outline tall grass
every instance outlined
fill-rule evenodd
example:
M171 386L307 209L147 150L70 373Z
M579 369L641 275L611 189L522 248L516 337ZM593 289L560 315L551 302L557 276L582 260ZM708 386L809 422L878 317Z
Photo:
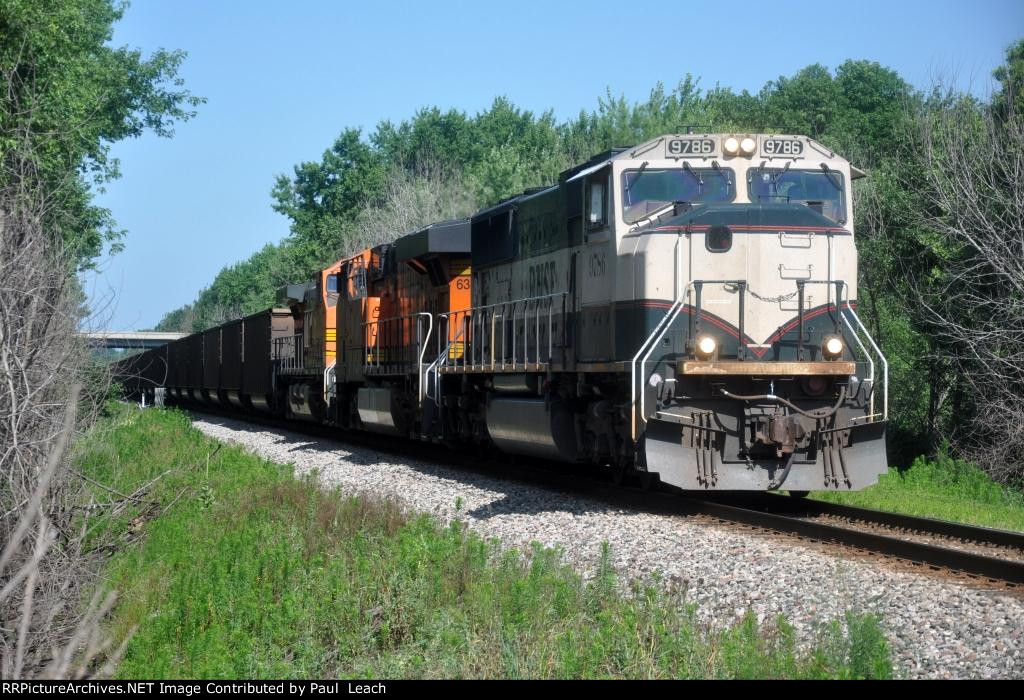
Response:
M813 497L823 500L926 517L930 517L986 526L1024 531L1024 492L1019 488L999 484L973 463L940 455L934 460L918 457L908 469L902 471L892 470L880 478L879 483L863 491L850 493L816 492Z
M127 488L156 477L150 503L108 527L138 529L143 536L116 556L108 574L123 596L110 627L118 639L137 627L118 673L125 678L311 677L384 678L872 678L892 675L889 651L876 617L851 615L822 628L812 649L798 645L793 628L781 618L761 625L750 615L728 629L711 629L700 623L684 594L648 580L623 591L606 548L596 574L587 581L562 561L557 551L537 546L525 553L502 548L455 523L444 528L427 516L407 513L391 501L350 497L292 477L289 470L231 447L220 447L194 430L180 412L152 410L122 414L107 432L95 436L78 455L81 469Z

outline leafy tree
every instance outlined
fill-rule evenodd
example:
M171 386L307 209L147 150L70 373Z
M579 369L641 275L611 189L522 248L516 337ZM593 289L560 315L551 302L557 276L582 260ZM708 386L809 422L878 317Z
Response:
M474 147L475 131L474 126L466 114L453 109L443 112L436 107L419 110L411 121L404 122L397 127L388 121L381 122L370 139L385 161L412 171L427 169L439 169L445 172L457 171L471 159Z
M89 360L85 346L74 335L80 321L82 296L73 271L89 266L106 243L116 248L119 234L109 212L92 205L92 191L117 175L117 162L109 156L110 143L150 130L169 136L175 122L190 117L197 102L173 77L184 54L161 51L146 59L138 51L110 48L111 28L122 12L108 0L1 0L0 5L0 359L0 445L0 530L5 588L0 597L0 673L4 678L83 677L103 667L110 644L99 622L114 598L92 596L101 577L104 546L89 533L95 529L82 518L106 518L105 505L87 514L67 506L86 500L85 482L68 466L70 438L88 424L108 395L107 374Z
M995 118L1001 122L1006 122L1011 113L1024 114L1024 38L1009 47L1006 52L1006 63L996 69L992 75L1000 82L1000 88L994 96L992 107Z
M365 202L379 195L385 179L385 163L379 151L363 140L359 129L346 129L323 155L320 163L304 162L294 167L294 178L278 175L272 194L275 201L274 210L292 219L292 238L304 243L309 255L309 270L314 269L318 262L329 259L338 249L340 228L343 222Z
M874 62L850 60L843 63L836 71L835 83L838 108L827 131L834 143L851 160L856 159L863 167L872 167L890 157L899 150L904 129L906 109L918 100L911 87L897 73Z
M110 47L113 24L122 17L123 6L110 0L5 0L0 6L0 157L4 162L2 186L13 177L29 175L48 192L47 228L67 246L77 267L89 267L107 243L117 250L121 235L109 211L92 205L92 190L119 175L118 163L108 155L111 143L150 131L162 136L172 136L175 123L191 118L202 100L185 89L176 73L185 56L184 52L159 50L145 58L139 50Z
M760 97L764 106L762 126L767 129L778 130L788 133L806 134L819 140L832 124L839 106L836 85L828 69L820 64L814 64L801 70L791 78L781 77L768 83L761 91Z

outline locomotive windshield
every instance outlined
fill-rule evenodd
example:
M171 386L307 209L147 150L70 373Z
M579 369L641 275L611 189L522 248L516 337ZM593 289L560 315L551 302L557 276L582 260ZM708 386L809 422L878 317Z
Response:
M784 202L804 204L818 211L827 217L839 223L846 223L846 211L844 203L843 176L840 172L819 170L809 171L774 169L752 169L748 176L750 202Z
M696 169L692 168L674 169L649 169L642 167L636 170L630 170L623 173L622 192L623 216L626 223L635 223L655 211L675 202L726 202L734 199L733 172L728 169Z

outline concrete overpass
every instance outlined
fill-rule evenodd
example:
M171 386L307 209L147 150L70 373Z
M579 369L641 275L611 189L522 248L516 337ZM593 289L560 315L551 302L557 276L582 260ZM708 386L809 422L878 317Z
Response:
M180 338L185 337L184 333L139 331L101 331L80 333L79 336L85 339L90 344L98 348L145 349L160 347Z

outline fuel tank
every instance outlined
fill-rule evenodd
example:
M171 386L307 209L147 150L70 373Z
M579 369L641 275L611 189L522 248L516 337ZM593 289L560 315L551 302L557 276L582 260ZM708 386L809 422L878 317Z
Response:
M510 454L521 454L562 461L575 461L577 453L576 434L572 412L562 401L533 397L496 395L489 398L486 408L486 420L488 433L499 449Z
M365 429L374 432L404 436L406 432L402 415L397 406L392 390L386 387L363 387L358 390L357 399L357 406L359 417Z

